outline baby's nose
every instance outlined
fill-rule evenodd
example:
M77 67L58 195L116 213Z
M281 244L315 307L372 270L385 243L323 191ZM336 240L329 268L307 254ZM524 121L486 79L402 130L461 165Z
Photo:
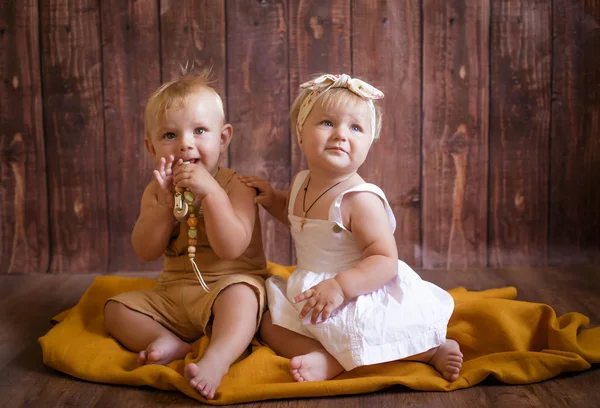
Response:
M334 135L336 139L344 141L347 140L347 130L343 128L339 127L337 129L336 127L335 135Z
M181 138L180 151L184 152L184 151L193 149L194 145L194 141L193 137L190 137L186 135Z

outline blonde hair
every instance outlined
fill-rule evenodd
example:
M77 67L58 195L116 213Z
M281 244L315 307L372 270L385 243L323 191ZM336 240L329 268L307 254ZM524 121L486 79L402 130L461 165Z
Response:
M331 88L319 96L319 101L325 109L341 106L348 103L355 103L359 100L366 103L365 99L345 88ZM293 104L290 110L289 117L292 122L294 130L296 126L298 120L299 112L303 102L308 95L313 91L307 88L300 91ZM379 140L382 124L382 112L380 106L373 101L375 110L375 123L374 136L373 140Z
M163 84L150 95L146 104L144 114L145 126L147 136L154 125L157 117L164 116L169 109L176 108L184 108L189 97L202 89L207 89L214 93L216 102L224 120L225 116L223 103L221 98L217 92L213 89L214 82L211 76L211 69L207 68L194 73L186 67L182 67L182 74L177 78Z

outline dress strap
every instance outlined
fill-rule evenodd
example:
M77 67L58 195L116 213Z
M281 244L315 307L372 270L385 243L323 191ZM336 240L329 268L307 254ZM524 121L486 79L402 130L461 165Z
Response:
M335 222L345 230L341 213L341 205L344 195L355 192L369 192L379 196L383 203L388 217L389 224L393 233L396 228L396 222L395 217L384 193L381 188L373 184L368 183L364 183L355 186L339 194L333 202L329 210L329 220Z
M288 206L288 214L293 214L293 209L297 194L299 190L309 173L309 169L298 172L294 180L294 184L291 187L290 196Z

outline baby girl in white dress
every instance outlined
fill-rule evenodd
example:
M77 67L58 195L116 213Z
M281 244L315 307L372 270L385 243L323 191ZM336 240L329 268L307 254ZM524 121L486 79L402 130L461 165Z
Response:
M269 311L263 318L260 331L262 339L279 355L290 358L290 370L296 381L316 381L329 379L343 372L357 367L404 359L428 363L434 367L449 381L457 380L462 364L462 354L456 341L446 338L447 325L454 308L452 297L439 287L423 280L407 265L398 259L394 235L395 219L383 191L375 185L366 183L356 172L366 158L372 142L379 137L381 126L381 113L372 101L383 97L382 92L362 81L344 74L321 76L303 84L289 116L296 124L296 134L309 169L296 174L289 191L277 191L266 181L256 177L241 177L242 181L260 191L257 201L273 216L290 227L296 249L297 267L287 281L275 276L267 281Z

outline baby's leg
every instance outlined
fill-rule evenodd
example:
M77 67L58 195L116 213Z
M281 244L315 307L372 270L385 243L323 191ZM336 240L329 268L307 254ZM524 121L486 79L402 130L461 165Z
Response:
M174 360L184 358L191 350L191 346L182 340L159 323L148 316L135 311L116 301L109 301L106 305L104 311L105 325L108 332L128 349L138 353L138 365L153 364L167 364Z
M343 367L339 363L332 355L328 353L318 341L273 324L268 311L263 317L260 328L260 334L262 339L279 355L290 359L290 371L295 380L299 382L312 381L320 381L332 378L344 371Z
M449 381L454 381L458 378L463 361L463 355L457 342L451 339L447 339L441 346L429 350L423 353L403 359L403 360L424 362L431 365L435 368Z
M200 361L185 366L185 376L189 383L208 399L213 399L216 391L223 377L227 372L230 366L248 347L256 331L256 327L259 303L255 291L249 286L245 284L235 284L224 289L217 297L213 306L213 316L212 333L209 345Z

